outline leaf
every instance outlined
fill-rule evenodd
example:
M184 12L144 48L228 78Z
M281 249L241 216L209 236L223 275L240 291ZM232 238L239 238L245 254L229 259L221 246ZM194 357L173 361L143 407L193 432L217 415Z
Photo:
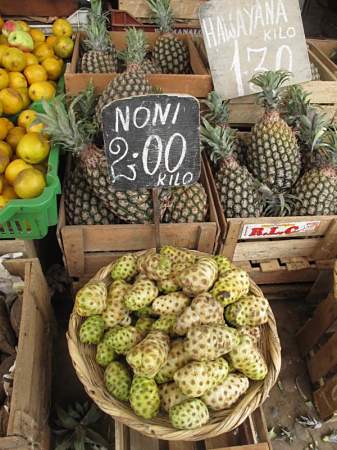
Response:
M84 417L81 422L81 423L83 426L87 426L93 424L98 421L98 420L102 415L102 413L94 403L92 403L89 410Z
M56 406L56 410L58 418L60 421L63 427L72 430L70 429L75 429L78 425L79 424L78 421L72 418L67 414L65 410L63 410L60 406Z
M85 450L85 443L86 433L85 429L81 426L77 427L77 428L75 432L76 438L74 442L74 449L77 450Z
M54 450L71 450L73 449L73 445L72 445L75 435L74 433L70 433L72 434L65 440L63 440L59 445L58 444Z

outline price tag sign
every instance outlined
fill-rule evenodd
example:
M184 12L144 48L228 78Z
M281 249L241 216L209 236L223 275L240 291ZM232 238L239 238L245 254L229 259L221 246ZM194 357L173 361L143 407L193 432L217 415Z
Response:
M257 91L256 87L251 85L249 81L255 73L268 70L286 70L295 74L290 82L297 83L311 80L312 76L299 4L298 0L210 0L200 7L199 13L201 26L212 74L215 90L224 98L234 98L251 94Z
M192 184L198 181L200 174L200 134L199 103L197 99L191 96L158 94L154 95L140 96L114 101L103 108L103 130L104 146L108 162L108 166L113 186L117 190L135 190L143 188L151 188L172 187Z

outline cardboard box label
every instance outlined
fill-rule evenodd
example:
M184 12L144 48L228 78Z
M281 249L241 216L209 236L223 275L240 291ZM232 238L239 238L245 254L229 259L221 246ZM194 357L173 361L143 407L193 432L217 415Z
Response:
M318 229L320 222L318 221L283 223L277 224L248 224L244 225L240 238L241 239L256 239L277 238L290 236L294 234L312 232Z

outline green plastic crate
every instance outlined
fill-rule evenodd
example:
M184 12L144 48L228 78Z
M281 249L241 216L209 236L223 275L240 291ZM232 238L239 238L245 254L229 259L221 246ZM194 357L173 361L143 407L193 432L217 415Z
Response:
M0 239L8 239L12 238L25 239L40 239L46 236L49 226L56 225L58 220L57 199L57 195L61 193L61 186L58 176L59 154L59 150L57 146L52 146L48 160L48 169L46 177L46 187L41 195L33 199L23 199L11 200L4 208L0 210Z

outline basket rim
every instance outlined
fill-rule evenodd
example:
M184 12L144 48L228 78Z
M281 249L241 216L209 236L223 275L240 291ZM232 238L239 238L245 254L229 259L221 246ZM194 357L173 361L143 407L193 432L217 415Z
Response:
M79 349L83 345L79 342L77 330L83 318L77 315L74 309L70 317L68 331L66 335L71 359L77 375L90 398L107 414L131 428L149 437L165 440L181 440L196 441L214 437L233 430L243 423L267 398L271 389L276 383L281 367L281 347L274 315L269 306L268 321L264 326L262 335L263 343L269 352L268 365L268 373L265 379L259 382L251 382L251 386L245 395L231 409L210 414L212 419L205 425L194 430L178 430L169 424L167 417L158 416L149 422L136 415L128 404L117 400L106 391L103 384L99 386L94 384L91 375L93 369L92 362L88 363L85 356ZM107 279L113 262L98 271L90 281ZM250 279L253 293L263 295L261 289ZM203 256L207 254L191 250L187 251ZM146 251L134 252L139 255ZM91 348L87 344L85 348ZM95 368L97 363L94 360Z

